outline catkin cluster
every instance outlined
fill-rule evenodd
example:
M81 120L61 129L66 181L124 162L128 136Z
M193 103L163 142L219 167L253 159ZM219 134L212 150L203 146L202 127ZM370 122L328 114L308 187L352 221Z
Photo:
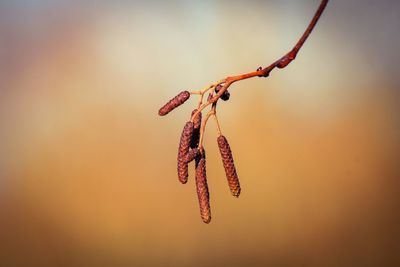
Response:
M190 162L195 161L195 181L201 217L204 223L209 223L211 219L210 196L207 182L205 150L199 142L202 134L202 113L195 109L191 113L191 120L186 123L182 131L178 148L177 163L178 180L183 184L187 183L188 179L188 166ZM224 167L229 188L233 196L238 197L241 190L230 147L225 136L221 135L217 139L217 143L221 154L222 162ZM167 114L177 107L184 103L190 96L189 91L183 91L172 99L159 110L159 115L163 116ZM225 91L220 98L225 101L230 98L229 92ZM215 93L219 92L220 88L218 85L215 89ZM197 115L193 117L196 113Z
M229 86L236 82L254 77L268 77L272 70L285 68L295 59L297 54L311 33L325 9L329 0L321 0L320 4L308 26L303 34L292 49L273 63L266 67L260 67L255 71L233 76L229 76L212 84L200 91L191 92L183 91L172 99L161 108L158 113L160 116L164 116L188 100L191 94L197 94L201 97L197 109L193 110L191 120L186 123L183 129L179 145L177 161L178 178L181 183L185 184L188 180L188 164L195 159L195 179L200 209L201 218L205 223L209 223L211 219L211 215L209 199L209 194L207 182L205 152L202 143L205 126L209 117L214 116L218 129L219 134L217 141L228 184L232 195L236 197L240 195L241 189L233 158L231 149L225 136L221 134L219 123L216 114L216 107L219 99L226 101L230 99ZM201 112L206 106L211 106L210 112L206 114L202 123L202 116ZM203 97L206 92L209 92L207 103L203 103Z

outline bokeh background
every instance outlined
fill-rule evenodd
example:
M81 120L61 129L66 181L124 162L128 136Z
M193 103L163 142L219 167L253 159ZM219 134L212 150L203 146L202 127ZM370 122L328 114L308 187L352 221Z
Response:
M213 219L209 226L202 223L199 214L192 167L188 184L181 186L176 177L176 151L181 130L197 100L192 98L184 106L164 118L157 115L158 108L183 89L196 90L228 75L244 73L269 64L289 50L301 35L319 4L317 0L283 1L5 1L0 2L0 266L330 266L400 266L400 260L400 105L400 54L400 1L331 1L316 28L294 62L287 69L273 71L268 79L256 78L236 83L231 89L231 101L219 104L219 116L223 132L230 140L242 186L242 194L238 200L230 195L216 144L216 130L211 120L205 140L208 158L208 173Z

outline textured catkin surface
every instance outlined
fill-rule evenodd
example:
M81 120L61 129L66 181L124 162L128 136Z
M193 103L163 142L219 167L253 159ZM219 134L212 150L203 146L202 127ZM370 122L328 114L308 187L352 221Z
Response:
M160 108L158 113L160 116L164 116L168 114L170 112L177 107L181 105L187 100L189 99L190 95L191 94L187 91L183 91L169 101L162 107Z
M204 223L209 223L211 220L211 215L210 202L208 186L207 182L206 169L206 162L204 149L201 154L200 153L196 159L196 174L195 176L197 193L199 202L200 214L202 219Z
M190 149L188 153L184 156L184 162L188 163L194 160L194 158L198 155L199 151L198 148L192 148L194 149Z
M221 156L226 175L229 187L231 192L233 196L238 197L239 197L241 190L239 181L235 166L231 150L228 142L225 136L221 135L217 138L217 141Z
M188 164L186 160L185 160L189 150L190 141L191 141L193 133L193 123L189 120L185 125L181 135L178 151L177 164L178 178L180 182L184 184L187 182L188 174Z
M190 145L191 148L196 148L198 145L200 137L200 130L202 119L202 113L200 112L194 119L193 121L194 125L194 129L191 142ZM198 109L194 109L191 115L193 116L197 110Z

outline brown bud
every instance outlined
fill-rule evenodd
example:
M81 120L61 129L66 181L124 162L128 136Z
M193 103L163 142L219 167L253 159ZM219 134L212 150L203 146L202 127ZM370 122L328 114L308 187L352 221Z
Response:
M203 222L208 224L211 220L211 212L209 198L209 194L206 175L206 162L204 149L196 158L196 174L195 176L197 192L199 202L200 212L201 217L203 221Z
M192 148L194 149L190 149L188 153L186 154L184 158L184 162L188 163L192 161L197 156L199 152L198 148Z
M186 161L185 162L185 158L189 151L190 140L191 140L193 132L193 123L190 121L185 124L185 125L181 135L178 152L178 157L177 159L178 163L178 167L177 168L179 181L184 184L187 182L188 174L188 165Z
M239 181L238 176L236 171L232 154L229 144L225 136L221 135L217 138L217 140L221 156L225 171L229 187L231 192L233 196L238 197L239 197L241 190Z
M184 103L190 97L190 93L187 91L183 91L173 98L161 108L159 110L158 114L161 116L167 115L170 112L177 107Z
M194 129L190 145L191 148L196 148L198 145L200 137L200 130L202 118L202 114L201 112L197 114L193 121L194 125ZM196 109L192 111L192 117L197 111L197 109Z

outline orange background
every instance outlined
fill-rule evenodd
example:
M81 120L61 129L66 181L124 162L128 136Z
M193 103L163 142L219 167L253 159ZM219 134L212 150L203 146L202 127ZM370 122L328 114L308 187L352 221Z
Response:
M54 1L4 1L0 6L0 266L384 266L399 266L400 143L399 90L400 5L398 1L331 1L316 28L294 62L287 69L273 71L269 78L255 78L232 85L230 101L220 103L218 108L221 126L231 145L242 187L241 198L235 199L229 193L216 142L216 133L213 121L208 124L205 143L213 220L209 226L200 221L192 167L188 184L181 186L176 177L176 153L181 130L198 100L193 97L183 106L164 118L157 115L159 107L181 90L197 90L213 81L268 65L288 51L301 35L318 5L318 1L299 1L143 1L107 3Z

